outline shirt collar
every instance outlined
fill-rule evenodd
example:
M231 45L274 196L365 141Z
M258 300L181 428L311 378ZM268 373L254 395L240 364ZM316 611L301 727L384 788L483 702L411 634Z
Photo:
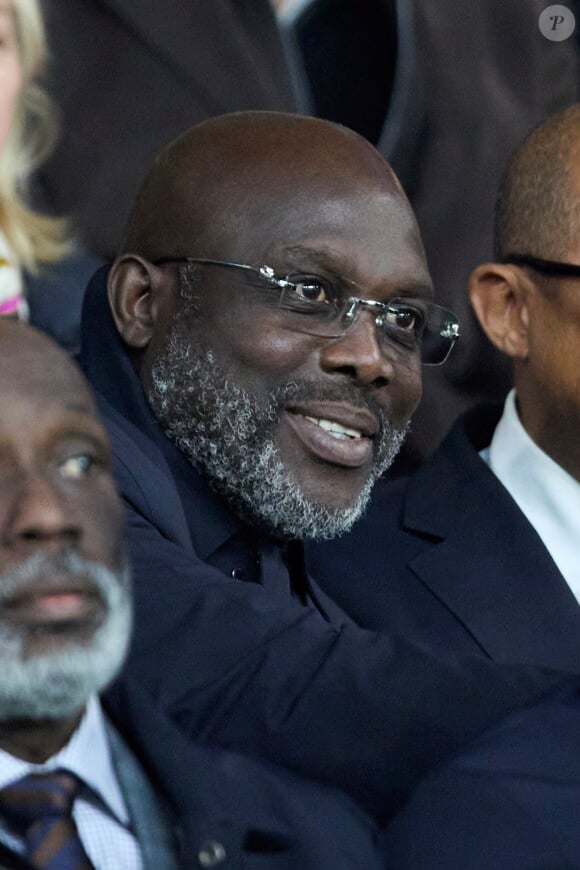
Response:
M503 414L496 428L488 451L483 451L482 456L505 487L541 538L575 595L580 599L580 562L578 558L577 543L580 538L580 483L544 452L531 438L521 423L516 406L516 392L512 389L506 400Z
M93 696L89 701L81 722L66 745L56 754L40 765L22 760L0 749L0 789L31 773L40 773L49 772L58 768L64 768L73 773L98 795L113 814L121 823L128 824L129 818L127 810L113 765L104 717L99 701Z

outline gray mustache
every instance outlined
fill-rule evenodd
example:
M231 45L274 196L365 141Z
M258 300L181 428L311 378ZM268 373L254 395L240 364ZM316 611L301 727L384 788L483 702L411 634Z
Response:
M38 553L34 554L0 574L0 603L4 603L24 592L32 585L38 584L50 594L51 588L61 588L63 579L71 584L71 589L86 587L82 580L87 580L109 607L116 592L127 585L127 578L124 570L114 571L101 564L87 559L77 553L69 552L53 555Z
M359 388L352 384L328 385L323 388L316 384L306 381L292 381L275 392L275 399L278 410L282 410L289 401L299 401L344 402L349 404L354 408L368 411L379 421L379 437L390 428L391 423L388 414L378 401L371 396L366 394Z

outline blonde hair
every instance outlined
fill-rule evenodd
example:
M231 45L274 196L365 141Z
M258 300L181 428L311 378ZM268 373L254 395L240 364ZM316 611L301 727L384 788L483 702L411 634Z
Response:
M28 206L29 183L32 172L43 163L52 151L58 134L54 108L50 99L37 81L45 71L48 55L43 22L37 0L12 0L13 11L22 72L22 88L9 134L0 155L0 228L11 246L18 266L34 273L40 263L59 261L71 248L66 221L38 213Z

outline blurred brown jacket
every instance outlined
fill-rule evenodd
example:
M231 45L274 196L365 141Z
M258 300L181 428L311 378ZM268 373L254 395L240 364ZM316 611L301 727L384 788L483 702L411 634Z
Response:
M107 259L115 254L132 199L157 150L196 122L217 114L246 109L296 110L298 105L284 47L269 0L42 0L51 56L49 88L61 111L62 136L59 146L37 181L40 202L58 212L70 213L77 222L82 242L90 252Z

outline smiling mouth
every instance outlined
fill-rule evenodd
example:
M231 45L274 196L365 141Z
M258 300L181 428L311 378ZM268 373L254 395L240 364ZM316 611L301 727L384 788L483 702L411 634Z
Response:
M336 421L323 418L315 418L304 414L305 419L309 420L317 425L322 429L327 432L333 437L339 440L350 439L359 439L363 437L363 433L358 430L346 427Z
M372 464L374 436L370 433L370 420L364 423L366 431L351 424L347 425L346 421L340 422L331 416L318 416L304 409L287 409L284 417L303 448L308 455L320 462L339 467L354 469Z

